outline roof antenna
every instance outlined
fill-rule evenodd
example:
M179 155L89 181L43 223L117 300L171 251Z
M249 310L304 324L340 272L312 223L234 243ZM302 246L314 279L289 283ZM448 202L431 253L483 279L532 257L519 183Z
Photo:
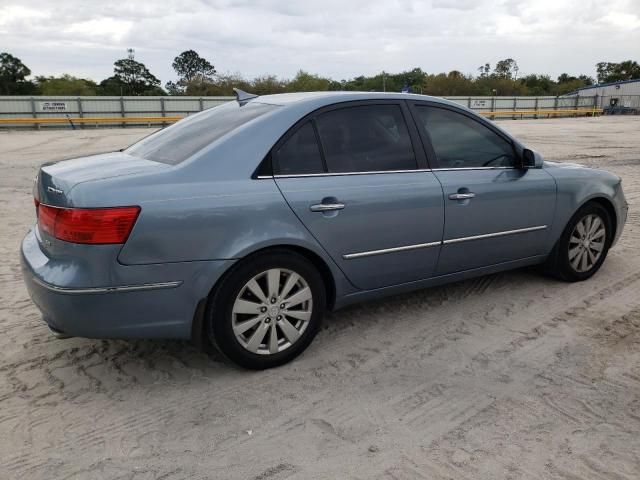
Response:
M236 88L232 88L236 96L236 100L240 103L242 103L252 99L258 97L258 95L245 92L245 91Z

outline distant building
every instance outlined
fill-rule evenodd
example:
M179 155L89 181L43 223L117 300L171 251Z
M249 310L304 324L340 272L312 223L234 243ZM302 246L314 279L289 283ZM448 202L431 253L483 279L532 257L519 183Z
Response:
M593 96L596 95L601 96L624 95L640 95L640 79L636 79L632 80L628 80L594 85L581 88L567 95Z
M615 112L611 111L607 113L632 113L624 110L631 109L637 112L640 107L640 79L630 80L601 84L581 88L566 95L567 96L593 97L597 96L596 106L607 110L616 110Z

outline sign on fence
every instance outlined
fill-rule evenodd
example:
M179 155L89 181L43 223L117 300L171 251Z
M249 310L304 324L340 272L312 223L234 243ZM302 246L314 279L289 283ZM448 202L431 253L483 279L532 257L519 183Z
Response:
M475 109L490 108L490 101L485 99L473 99L475 100L471 100L470 109Z
M51 101L49 102L40 102L40 110L43 112L67 112L67 103L58 101L56 102Z

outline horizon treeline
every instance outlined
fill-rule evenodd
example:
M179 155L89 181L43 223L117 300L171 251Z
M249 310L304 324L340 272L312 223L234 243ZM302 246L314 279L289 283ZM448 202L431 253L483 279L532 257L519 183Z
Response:
M485 96L496 95L519 96L564 95L583 87L595 84L596 80L588 75L574 76L564 73L553 80L548 74L530 74L519 76L519 67L515 59L509 58L499 61L494 66L486 63L477 68L477 74L466 74L456 70L445 73L427 73L419 67L398 73L382 72L372 76L360 75L347 80L337 80L301 70L291 79L281 78L274 75L264 75L249 79L238 73L218 73L213 64L193 50L187 50L176 56L172 64L178 80L168 82L163 89L160 80L142 63L136 60L133 49L128 49L126 57L115 61L113 75L99 82L66 74L61 76L36 76L30 80L31 71L20 59L8 53L0 53L0 95L76 95L81 96L108 95L112 96L153 95L225 96L233 95L233 87L260 95L289 92L338 90L355 91L406 91L437 96ZM636 61L629 60L621 62L600 62L596 64L597 82L604 83L640 78L640 66Z

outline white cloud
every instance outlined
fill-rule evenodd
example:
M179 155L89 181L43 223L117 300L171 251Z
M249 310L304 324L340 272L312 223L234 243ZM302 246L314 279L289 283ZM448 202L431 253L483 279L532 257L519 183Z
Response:
M475 9L479 4L479 2L472 0L433 0L432 5L434 8L438 8L460 10L466 11Z
M47 14L41 10L34 8L26 7L19 5L0 5L0 28L3 27L8 28L11 24L20 23L26 21L35 21L38 19L42 19L46 18Z
M103 17L69 24L63 28L63 32L70 35L71 40L75 37L97 39L102 38L117 42L121 40L131 29L133 25L132 21Z
M212 61L219 71L242 72L246 77L267 73L290 77L300 68L339 79L384 71L397 71L418 66L431 73L455 69L473 73L479 65L509 57L517 59L522 73L538 72L556 75L563 72L593 74L598 61L640 60L640 3L636 0L453 0L311 0L295 2L276 0L227 0L137 1L129 2L74 0L0 0L0 48L20 57L36 75L69 73L99 80L112 74L113 62L125 56L127 47L135 48L137 59L145 63L164 82L173 78L171 62L182 50L193 49Z
M635 14L620 12L610 12L601 19L612 27L625 31L632 31L640 29L640 16Z

